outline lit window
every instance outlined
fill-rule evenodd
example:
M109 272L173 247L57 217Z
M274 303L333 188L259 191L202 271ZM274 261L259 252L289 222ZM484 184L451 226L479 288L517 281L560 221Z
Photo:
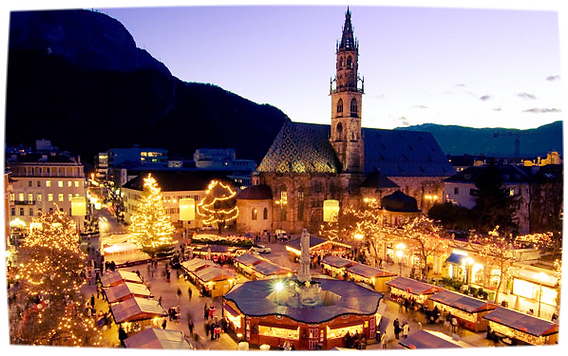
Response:
M18 201L24 201L24 193L19 193L18 196Z
M38 193L36 196L37 201L40 202L42 201L42 195Z
M48 195L48 200L49 202L53 201L53 195L54 194L50 193Z
M46 182L46 187L51 187L51 182L52 181L48 180Z
M14 202L15 200L15 193L10 193L10 201Z
M71 201L73 196L73 194L68 194L68 201Z
M258 212L256 208L253 208L252 211L252 220L257 220L257 214Z
M59 193L58 196L58 200L59 202L63 202L64 200L64 195L63 193Z
M34 194L32 193L28 193L28 201L32 202L34 199Z
M68 187L72 187L73 182L72 181L68 181Z
M80 187L80 181L75 181L75 187Z
M509 195L512 196L514 196L515 192L515 191L512 187L509 191Z
M58 181L58 187L61 187L59 188L63 187L63 181Z

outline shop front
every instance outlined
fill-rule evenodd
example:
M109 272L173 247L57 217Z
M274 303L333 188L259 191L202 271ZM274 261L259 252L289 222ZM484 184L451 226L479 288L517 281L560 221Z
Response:
M458 293L452 292L447 290L443 290L431 296L428 301L430 309L435 308L441 311L443 316L447 316L449 314L457 320L459 326L476 332L486 331L487 321L482 317L499 306L495 304L484 300L481 300Z
M506 308L499 307L482 317L487 321L487 337L497 341L501 341L507 344L518 345L552 345L558 343L559 333L559 325L555 323L530 315Z
M332 255L328 255L321 260L320 263L322 267L324 274L329 275L335 278L340 279L345 279L346 273L346 269L351 266L357 263L357 262L337 256Z
M404 277L397 277L385 283L390 287L390 299L399 302L410 301L425 306L429 297L442 290L442 288L412 279Z
M355 282L363 282L369 285L379 292L388 292L389 290L388 282L393 280L393 279L397 278L397 274L386 271L362 264L358 263L350 266L346 269L347 275L349 279Z

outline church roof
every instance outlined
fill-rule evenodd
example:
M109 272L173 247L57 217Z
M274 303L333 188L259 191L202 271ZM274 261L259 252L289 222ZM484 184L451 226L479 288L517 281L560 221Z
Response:
M379 189L392 188L398 188L399 186L383 174L381 174L377 169L368 174L366 178L361 185L361 187L368 188L375 188Z
M449 177L456 172L431 133L411 131L363 128L365 164L365 174L368 175L377 170L386 177L408 176ZM330 126L321 124L296 123L290 121L285 123L257 169L258 172L290 173L341 173L340 163L329 141Z
M331 145L328 140L330 129L329 125L298 123L286 121L257 169L258 172L297 173L339 173L340 169L340 164Z
M272 192L270 187L266 185L254 185L247 188L241 192L236 196L236 199L261 200L272 200L273 197Z
M345 17L345 23L343 27L343 30L341 42L338 49L345 49L349 50L352 49L356 49L356 45L354 37L352 24L351 19L351 13L348 7Z

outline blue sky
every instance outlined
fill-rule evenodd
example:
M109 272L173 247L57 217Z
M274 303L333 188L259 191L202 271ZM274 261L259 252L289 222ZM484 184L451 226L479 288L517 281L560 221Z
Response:
M562 88L558 10L557 1L528 4L498 1L490 3L458 1L459 5L479 8L450 8L455 2L428 2L429 6L442 7L384 6L380 4L417 5L409 1L383 2L378 1L350 4L355 35L360 43L359 74L365 78L365 95L363 99L363 126L368 127L391 128L424 123L452 124L476 127L532 128L562 119ZM120 21L134 37L138 47L145 49L169 68L173 75L185 81L211 83L258 103L268 103L279 108L295 122L329 123L331 106L329 94L329 79L335 75L335 43L340 38L346 7L344 3L330 1L314 6L264 6L260 5L214 6L155 7L157 2L123 1L117 4L96 0L98 10ZM194 2L167 2L174 5L189 4ZM51 8L59 7L55 1Z

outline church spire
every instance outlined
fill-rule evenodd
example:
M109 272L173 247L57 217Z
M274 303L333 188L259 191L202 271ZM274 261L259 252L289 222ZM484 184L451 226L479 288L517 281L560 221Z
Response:
M341 41L339 46L339 50L345 50L356 49L356 42L354 37L352 24L351 19L351 13L348 6L345 16L345 23L343 27L343 32Z

